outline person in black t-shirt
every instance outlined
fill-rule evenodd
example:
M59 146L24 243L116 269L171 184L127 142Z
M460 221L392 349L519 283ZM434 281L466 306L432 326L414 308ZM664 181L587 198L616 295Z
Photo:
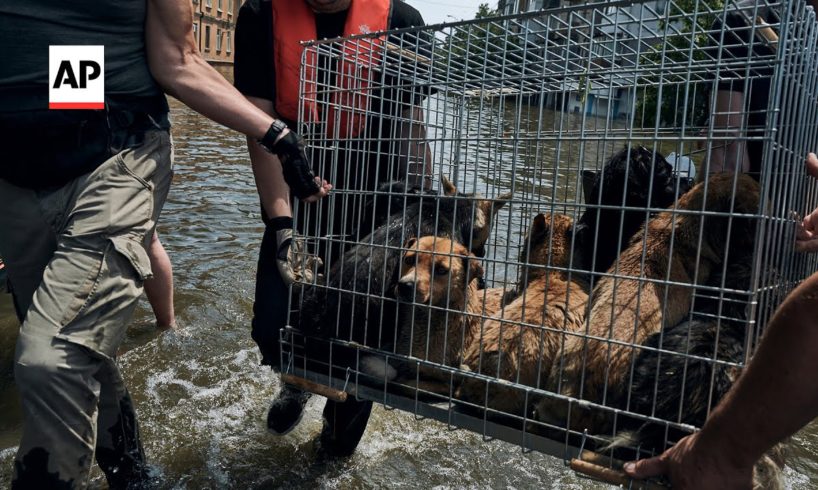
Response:
M369 225L359 222L364 196L383 182L397 179L426 187L431 184L431 155L426 143L419 102L423 94L403 92L390 82L378 88L379 73L370 88L369 116L358 138L337 138L332 142L337 151L313 149L312 162L339 161L331 171L335 186L350 191L332 202L320 203L321 209L312 208L303 232L308 236L344 235L346 241L355 241L368 233ZM237 22L234 70L236 88L261 109L286 121L294 129L296 116L284 113L285 105L296 107L301 102L287 99L287 89L292 97L293 78L281 80L289 75L275 62L288 58L293 65L299 65L300 52L280 52L289 42L278 29L299 33L308 29L314 16L315 39L334 38L349 35L349 29L367 25L373 31L425 25L415 9L399 0L286 0L248 0L241 8ZM279 370L281 361L280 332L286 324L289 305L288 284L299 274L288 265L292 240L293 219L286 186L272 188L259 187L265 230L258 264L252 335L262 354L262 363ZM344 403L326 402L321 440L324 450L334 455L349 455L355 450L365 428L373 404L352 399ZM309 394L285 383L270 409L267 419L268 427L275 434L287 434L299 422ZM249 144L250 156L257 179L274 169L274 157ZM326 71L326 61L321 59L317 75L317 88L332 84L336 66ZM318 253L331 259L343 253L337 241ZM418 48L417 38L414 42L404 43Z
M712 110L713 124L717 136L727 137L722 141L715 141L707 162L708 171L698 174L703 178L709 173L732 171L749 173L756 178L760 176L765 149L764 137L767 123L773 68L765 66L742 67L738 69L721 68ZM743 65L762 56L774 59L776 46L771 40L777 37L778 24L789 5L785 4L770 6L755 0L733 0L726 5L727 13L718 17L711 29L710 42L714 56L718 56L725 65L739 61ZM818 0L808 0L809 5L818 10Z

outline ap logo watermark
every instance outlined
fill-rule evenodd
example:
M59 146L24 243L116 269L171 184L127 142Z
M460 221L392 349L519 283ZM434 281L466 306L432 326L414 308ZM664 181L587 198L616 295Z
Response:
M104 46L49 46L49 109L104 109Z

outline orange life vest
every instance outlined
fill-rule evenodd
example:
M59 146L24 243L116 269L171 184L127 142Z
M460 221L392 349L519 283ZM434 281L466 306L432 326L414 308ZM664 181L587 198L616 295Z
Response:
M372 70L380 61L384 38L365 38L343 42L336 68L334 87L326 108L319 109L316 99L317 79L315 53L309 50L305 60L304 98L299 92L301 82L300 69L304 48L300 42L316 39L317 35L314 13L304 0L272 0L276 89L275 110L281 117L292 120L298 120L299 103L304 105L304 118L309 122L326 122L327 136L345 139L357 136L363 129L369 104L368 88ZM391 0L352 0L346 18L343 35L347 36L387 30L391 5Z

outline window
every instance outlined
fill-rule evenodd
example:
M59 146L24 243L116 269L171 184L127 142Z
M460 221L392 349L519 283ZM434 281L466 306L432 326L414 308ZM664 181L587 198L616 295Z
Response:
M205 26L205 44L204 49L205 51L209 51L210 47L210 32L211 28L208 24L208 26Z
M212 0L206 0L206 4L205 4L207 8L212 8Z
M232 34L229 30L226 35L227 37L227 46L226 50L229 55L232 51L232 43L231 34Z
M198 35L199 29L199 24L197 23L193 23L193 36L198 48L201 49L199 45L199 39Z
M233 14L233 0L228 0L228 16L232 16Z
M222 30L219 28L217 28L216 33L216 52L221 52L222 46Z
M220 13L222 11L223 5L223 0L218 0L217 3L217 9Z

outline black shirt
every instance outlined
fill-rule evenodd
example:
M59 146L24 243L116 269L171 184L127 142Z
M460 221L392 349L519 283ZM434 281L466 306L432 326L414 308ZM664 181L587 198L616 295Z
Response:
M148 98L158 100L163 94L149 72L145 49L145 32L146 0L0 0L0 45L3 51L0 67L0 113L48 109L48 66L50 45L103 45L105 49L104 78L106 99Z
M275 72L273 51L272 6L270 0L248 0L240 7L235 36L234 73L234 82L237 89L245 95L275 101ZM418 10L400 0L392 0L392 9L388 28L393 29L425 25ZM347 14L347 10L332 14L316 14L316 32L319 39L342 37Z

